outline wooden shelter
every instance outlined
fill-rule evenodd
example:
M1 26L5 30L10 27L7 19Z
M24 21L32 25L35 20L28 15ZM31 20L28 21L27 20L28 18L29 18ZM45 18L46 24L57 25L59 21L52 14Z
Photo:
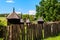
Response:
M38 24L41 25L41 26L43 30L43 25L44 21L42 17L41 16L38 20Z
M29 14L26 19L26 23L29 24L30 24Z
M24 24L24 20L22 18L22 12L21 15L20 24Z
M44 23L44 19L43 21L42 17L41 17L37 20L39 24L43 24Z
M13 12L7 16L7 20L8 24L19 24L20 22L20 17L16 14L15 9L15 8L13 8Z

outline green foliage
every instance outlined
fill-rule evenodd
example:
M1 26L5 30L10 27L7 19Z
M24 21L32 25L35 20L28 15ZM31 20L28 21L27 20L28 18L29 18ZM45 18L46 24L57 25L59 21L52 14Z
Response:
M7 22L6 17L0 17L0 26L7 26Z
M5 27L3 26L7 26L1 21L0 22L0 28Z
M4 26L3 25L3 24L0 20L0 27Z
M26 14L22 16L23 19L28 18L28 15L31 22L32 21L34 20L34 15L30 15Z
M0 40L3 40L3 38L0 38Z
M0 17L7 17L8 13L4 13L3 15L1 12Z
M59 2L56 0L40 0L42 1L38 4L40 5L36 5L36 13L37 11L36 16L37 18L42 17L43 17L44 21L59 21L60 19L60 2Z

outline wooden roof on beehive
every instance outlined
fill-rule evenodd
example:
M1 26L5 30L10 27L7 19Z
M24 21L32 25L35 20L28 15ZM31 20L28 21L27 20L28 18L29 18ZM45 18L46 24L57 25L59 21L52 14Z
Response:
M41 17L36 21L44 21L42 17Z
M26 23L30 23L29 14L28 15L26 19Z
M7 19L20 19L20 16L16 14L14 7L13 9L13 13L10 13L7 17Z

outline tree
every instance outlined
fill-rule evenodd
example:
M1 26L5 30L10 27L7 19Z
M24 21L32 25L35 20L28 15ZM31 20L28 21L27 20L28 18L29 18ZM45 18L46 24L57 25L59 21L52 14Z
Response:
M60 2L57 1L59 0L41 0L41 2L39 2L39 5L36 5L36 16L37 18L42 17L43 17L44 21L59 21L60 19L60 11L59 13L60 9Z

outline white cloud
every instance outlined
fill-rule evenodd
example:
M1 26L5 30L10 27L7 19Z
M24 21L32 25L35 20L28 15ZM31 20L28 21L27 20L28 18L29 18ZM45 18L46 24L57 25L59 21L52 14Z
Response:
M22 13L25 14L29 14L27 13Z
M17 14L21 14L21 12L16 12Z
M6 0L7 3L14 3L14 1L12 0Z
M34 10L29 10L29 15L35 15L36 13L36 11Z

